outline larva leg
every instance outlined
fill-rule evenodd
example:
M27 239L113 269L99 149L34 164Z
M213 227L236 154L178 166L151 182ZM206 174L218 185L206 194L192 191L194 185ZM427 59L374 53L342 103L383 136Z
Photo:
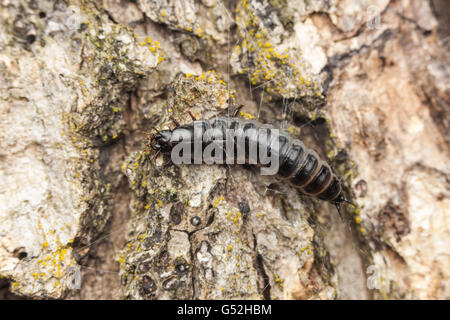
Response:
M187 112L193 121L196 121L197 120L189 110L187 110Z
M170 114L170 118L177 128L178 127L180 126L180 123L171 115Z
M233 118L237 117L237 116L241 110L244 106L245 105L241 105L239 106L234 110L232 118L233 116Z

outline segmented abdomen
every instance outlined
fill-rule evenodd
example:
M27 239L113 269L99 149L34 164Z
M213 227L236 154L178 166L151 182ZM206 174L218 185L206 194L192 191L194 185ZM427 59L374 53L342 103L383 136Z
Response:
M248 163L251 158L259 164L261 159L249 150L258 150L259 155L259 148L265 148L266 154L275 154L279 160L279 165L277 173L278 178L289 183L293 187L300 189L303 193L315 196L322 200L333 201L339 196L342 190L339 180L326 162L321 159L314 150L306 148L300 140L291 138L288 134L284 133L277 135L272 135L273 127L256 121L237 118L225 118L220 117L207 120L198 120L191 124L182 126L173 130L174 143L180 142L181 138L185 141L202 141L202 150L214 141L226 139L226 129L232 129L236 133L232 146L235 159L234 163L238 163L237 139L243 138L245 142L245 159ZM274 137L278 137L278 144L274 142ZM225 153L231 151L224 148Z

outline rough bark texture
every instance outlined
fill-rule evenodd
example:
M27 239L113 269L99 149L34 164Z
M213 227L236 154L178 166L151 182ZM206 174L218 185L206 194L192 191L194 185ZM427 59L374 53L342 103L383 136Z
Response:
M448 299L450 295L450 184L449 35L450 7L444 0L406 1L201 0L73 1L0 1L0 298L189 299L241 298L246 299ZM200 119L228 113L229 106L244 105L242 116L277 125L305 141L327 159L341 178L349 198L358 206L347 208L342 222L333 205L306 197L254 169L238 166L174 165L163 155L155 157L145 144L146 131L171 127L170 115L182 123L190 122L187 109Z

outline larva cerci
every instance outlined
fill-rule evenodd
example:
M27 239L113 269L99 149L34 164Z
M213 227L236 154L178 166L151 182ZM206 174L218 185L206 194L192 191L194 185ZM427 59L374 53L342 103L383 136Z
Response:
M181 142L190 144L194 148L194 142L200 140L202 150L212 143L226 138L226 130L232 130L236 133L231 144L224 144L223 153L227 153L226 146L233 148L232 155L237 155L236 148L237 141L241 136L245 142L245 158L247 162L251 155L248 151L263 148L268 154L275 153L278 157L278 169L276 173L277 178L288 183L305 194L334 203L340 215L340 206L342 202L348 202L343 193L341 182L327 163L319 157L315 151L304 146L302 141L292 138L286 133L277 134L278 143L273 143L274 139L270 133L275 127L252 120L247 120L235 117L218 117L207 120L197 120L191 115L194 121L189 124L181 126L173 119L177 127L172 130L163 130L151 135L150 140L150 147L157 152L169 154L175 146ZM209 132L205 139L204 132Z

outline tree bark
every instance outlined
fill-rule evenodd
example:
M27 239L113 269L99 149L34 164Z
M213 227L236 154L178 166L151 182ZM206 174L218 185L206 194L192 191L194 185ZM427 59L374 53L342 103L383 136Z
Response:
M5 298L136 299L448 299L450 294L449 222L450 202L449 20L450 8L443 0L417 1L335 1L253 0L231 1L210 0L166 1L72 1L4 1L0 3L0 264L0 295ZM148 146L148 130L173 128L172 117L182 124L191 122L187 110L200 120L227 114L239 104L244 106L240 115L282 128L318 152L340 176L347 196L356 206L346 206L341 221L333 204L308 197L275 179L247 166L174 165L166 155L156 155Z

